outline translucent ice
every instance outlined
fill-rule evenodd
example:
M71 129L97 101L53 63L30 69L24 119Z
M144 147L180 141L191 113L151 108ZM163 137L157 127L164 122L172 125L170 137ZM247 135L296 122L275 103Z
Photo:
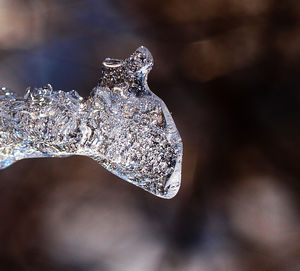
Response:
M173 120L164 102L149 90L147 83L147 76L153 64L153 60L149 51L144 47L139 47L128 59L120 60L107 58L103 61L101 82L93 90L88 98L81 98L76 91L54 91L50 85L46 87L32 90L28 89L24 97L18 97L11 91L5 88L0 89L0 169L4 169L16 161L25 158L50 157L63 157L73 155L85 155L94 159L111 172L123 179L140 187L162 198L171 198L178 192L181 180L182 142Z

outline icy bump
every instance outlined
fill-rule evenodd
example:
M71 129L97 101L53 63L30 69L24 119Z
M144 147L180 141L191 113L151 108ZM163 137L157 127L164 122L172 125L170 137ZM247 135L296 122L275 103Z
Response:
M149 51L144 47L139 47L129 58L122 60L108 58L104 60L102 67L102 75L99 85L93 89L89 97L84 99L75 91L66 92L62 91L54 91L51 86L35 89L28 89L23 97L17 97L15 93L5 88L0 89L0 169L4 169L19 160L27 158L50 157L64 157L72 155L84 155L92 158L112 173L129 182L157 196L164 198L172 198L178 192L181 182L182 142L173 120L166 106L162 100L152 93L147 84L147 76L153 65L153 59Z

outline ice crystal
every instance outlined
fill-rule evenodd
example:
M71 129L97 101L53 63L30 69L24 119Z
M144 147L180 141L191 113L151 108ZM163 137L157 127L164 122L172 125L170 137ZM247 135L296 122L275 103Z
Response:
M171 198L176 194L180 186L181 178L182 142L173 120L164 102L151 92L147 84L147 76L153 64L153 60L149 51L144 47L139 47L128 59L122 60L106 58L102 66L102 77L98 86L94 88L89 97L83 98L75 91L66 92L62 91L54 91L51 86L35 89L28 89L23 98L18 96L13 92L5 88L0 89L0 169L6 168L16 161L25 158L50 157L63 157L73 155L83 155L93 158L108 170L121 178L142 188L162 198Z

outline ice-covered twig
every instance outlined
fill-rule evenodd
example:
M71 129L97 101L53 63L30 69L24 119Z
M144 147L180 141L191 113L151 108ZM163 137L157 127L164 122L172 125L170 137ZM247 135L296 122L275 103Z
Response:
M171 116L163 101L151 92L147 84L147 76L153 64L153 60L149 51L144 47L139 47L128 59L120 60L107 58L103 63L101 82L93 90L88 98L81 98L76 91L54 91L50 85L46 87L32 90L28 89L24 97L18 97L11 91L5 88L0 89L0 169L7 167L18 160L26 158L49 157L61 157L73 155L84 155L94 159L111 172L123 179L140 187L162 198L171 198L176 194L180 186L181 179L182 141Z

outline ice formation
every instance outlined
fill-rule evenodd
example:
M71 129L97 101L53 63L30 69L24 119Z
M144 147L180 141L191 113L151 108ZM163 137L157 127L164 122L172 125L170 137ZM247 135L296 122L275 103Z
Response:
M50 157L64 157L72 155L83 155L93 158L109 171L123 179L157 196L164 198L172 198L177 192L181 184L182 142L173 120L166 106L162 100L152 93L147 84L147 76L153 65L153 60L149 51L144 47L139 47L129 58L122 60L106 58L102 66L102 77L98 86L93 89L89 97L83 98L75 91L66 92L62 91L54 91L51 86L35 89L28 89L23 97L19 97L13 92L5 88L0 89L0 169L4 169L19 160L27 158Z

